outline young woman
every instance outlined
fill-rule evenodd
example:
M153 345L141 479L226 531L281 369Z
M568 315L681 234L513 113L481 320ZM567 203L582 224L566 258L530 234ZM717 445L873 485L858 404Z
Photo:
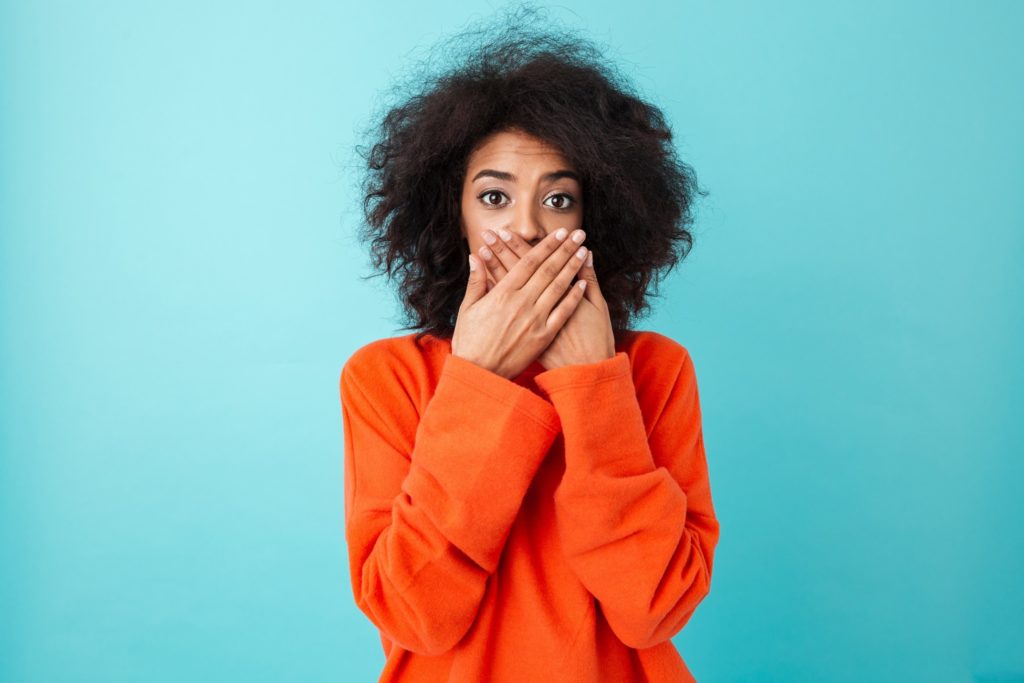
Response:
M339 377L345 437L345 521L353 595L360 610L378 627L386 659L380 681L693 681L672 641L709 591L719 527L712 504L694 365L686 347L655 331L632 329L630 322L645 309L648 283L683 258L691 245L691 202L699 192L691 169L673 154L670 131L658 109L630 92L589 43L577 37L533 32L521 27L481 46L442 77L427 80L383 117L369 159L364 205L376 266L400 274L400 293L419 333L371 341L349 357Z

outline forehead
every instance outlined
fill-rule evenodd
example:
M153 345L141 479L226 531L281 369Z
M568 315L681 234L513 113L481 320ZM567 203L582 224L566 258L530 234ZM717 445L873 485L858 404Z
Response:
M509 167L524 165L547 165L571 168L570 164L557 148L540 139L521 131L511 130L495 133L482 140L471 154L467 164L470 168L493 164Z

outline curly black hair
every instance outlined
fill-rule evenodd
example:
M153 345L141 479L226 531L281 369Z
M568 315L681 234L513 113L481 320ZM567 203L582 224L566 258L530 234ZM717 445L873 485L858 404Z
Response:
M698 187L692 167L680 161L672 144L672 131L660 109L641 98L633 87L602 56L602 49L572 30L550 30L550 20L539 9L527 4L506 14L495 27L470 28L439 44L407 82L393 87L400 103L387 108L363 134L373 141L368 155L364 146L355 148L368 168L359 188L366 222L360 229L360 241L370 240L374 275L398 276L400 299L411 322L402 329L418 329L417 343L427 334L451 339L468 280L468 245L459 230L462 185L469 155L477 143L496 131L519 129L552 145L580 171L583 196L583 224L616 339L650 308L647 298L652 279L656 297L660 279L686 257L692 246L693 201L708 192ZM455 66L434 70L432 59L455 54ZM530 26L531 20L544 24L543 29Z

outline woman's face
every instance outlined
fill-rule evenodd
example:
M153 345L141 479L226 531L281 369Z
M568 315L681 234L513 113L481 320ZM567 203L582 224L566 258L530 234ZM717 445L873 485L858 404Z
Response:
M491 230L500 241L499 230L514 232L533 247L549 233L564 227L570 232L581 227L583 212L581 183L575 168L553 147L539 139L518 130L509 130L496 133L483 140L470 155L461 195L461 211L460 226L462 237L468 241L470 252L480 258L481 247L488 246L483 237L484 230ZM488 279L495 282L488 271Z

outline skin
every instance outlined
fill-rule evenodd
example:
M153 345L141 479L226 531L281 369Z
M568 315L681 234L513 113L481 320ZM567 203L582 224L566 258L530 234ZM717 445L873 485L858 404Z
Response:
M487 319L455 332L460 341L471 340L461 348L474 350L479 363L511 378L535 360L546 370L568 365L598 362L615 356L614 337L607 307L588 256L582 224L583 198L577 170L555 147L524 132L512 129L495 133L481 142L469 156L460 202L460 231L470 251L483 267L486 283L481 283L486 295L477 301L530 291L513 306L492 306ZM524 317L543 322L543 332L522 345L521 354L512 354L508 337L510 320L526 310ZM545 314L564 300L572 308L565 316ZM576 276L587 283L582 295L570 288ZM560 227L570 236L563 241L554 238ZM499 349L486 360L482 350L489 347ZM551 303L536 310L521 307L525 305ZM486 169L509 175L479 174ZM568 175L549 176L567 170ZM495 359L505 353L505 362Z

